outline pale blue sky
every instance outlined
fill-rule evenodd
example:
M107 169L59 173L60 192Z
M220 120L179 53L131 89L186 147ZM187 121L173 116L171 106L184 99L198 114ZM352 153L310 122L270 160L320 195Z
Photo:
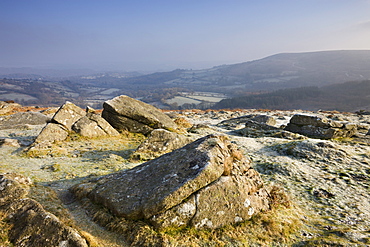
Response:
M215 0L65 0L0 0L0 67L43 66L56 67L134 70L168 70L178 68L205 68L223 64L228 64L249 61L284 52L301 52L327 50L370 49L370 0Z

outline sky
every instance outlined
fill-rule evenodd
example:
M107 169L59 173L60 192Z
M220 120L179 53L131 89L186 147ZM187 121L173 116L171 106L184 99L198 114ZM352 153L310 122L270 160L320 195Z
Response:
M146 70L161 71L176 69L198 69L250 61L279 53L292 52L304 52L328 50L370 50L370 0L211 0L0 0L0 67L84 68L108 70L142 71Z

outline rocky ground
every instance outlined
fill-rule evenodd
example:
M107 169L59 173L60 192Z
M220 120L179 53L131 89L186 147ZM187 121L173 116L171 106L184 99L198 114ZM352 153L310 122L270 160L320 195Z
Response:
M179 118L193 126L184 135L194 140L209 134L219 133L227 135L253 162L254 169L258 171L266 184L284 188L303 224L292 236L292 241L282 243L265 241L272 246L370 246L370 178L370 147L365 133L370 127L370 116L359 116L355 114L334 112L272 111L258 110L220 111L206 111L190 110L179 112L167 112L172 118ZM122 134L112 137L85 138L78 135L71 135L64 141L50 145L45 153L31 156L24 151L34 140L45 124L38 125L21 125L14 128L0 128L0 139L3 140L0 150L0 173L14 172L27 176L34 182L29 196L42 203L44 208L84 233L91 246L128 246L127 242L119 234L108 231L94 222L67 189L90 178L107 174L136 166L140 161L133 162L130 158L135 149L144 141L145 137L139 134ZM297 135L288 137L268 134L258 131L242 136L238 130L243 129L245 123L222 124L222 121L248 115L267 115L276 118L275 128L286 125L292 116L296 113L325 116L332 120L356 123L363 131L353 138L339 138L332 140L313 139ZM225 246L243 246L250 242L232 241ZM263 242L254 246L264 246ZM4 122L6 117L1 117ZM287 216L286 221L291 220Z

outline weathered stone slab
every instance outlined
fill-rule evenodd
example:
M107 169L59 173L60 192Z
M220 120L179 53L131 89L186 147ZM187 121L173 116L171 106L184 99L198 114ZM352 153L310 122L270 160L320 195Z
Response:
M62 125L70 131L72 130L72 126L75 122L81 118L86 115L86 111L82 109L74 104L68 101L63 105L61 106L55 114L52 119L52 121L61 125Z
M136 100L124 95L122 95L110 100L104 102L103 107L104 109L102 114L103 118L107 120L113 127L119 131L127 131L139 133L148 134L154 129L161 128L174 131L177 127L177 126L170 117L165 114L155 107L140 101Z
M248 120L245 124L245 128L239 129L234 132L238 133L240 135L248 137L261 137L265 136L282 138L289 139L303 139L308 138L302 135L283 130L283 129L275 127L274 126L263 123L256 122L252 120Z
M87 247L88 245L85 239L74 229L65 225L54 215L45 211L39 203L26 197L25 199L14 202L11 208L13 212L10 221L13 226L10 230L9 238L11 242L15 244L15 246L27 246L31 247L48 246L64 246Z
M93 202L103 205L117 216L133 220L147 219L157 228L192 226L199 228L214 228L248 219L255 213L269 208L269 196L263 187L263 183L257 172L251 168L251 161L239 151L234 144L230 143L226 137L221 135L209 135L172 152L138 166L132 169L109 175L99 180L93 188L91 184L86 185L82 184L74 188L75 193L89 197Z
M357 125L349 123L343 123L335 121L330 120L324 117L312 116L296 114L291 119L289 123L285 128L285 130L292 132L301 134L312 138L327 139L346 137L351 137L357 133Z
M150 135L136 150L131 157L134 159L144 160L148 160L156 158L166 153L170 152L174 150L182 147L191 142L191 139L183 135L172 132L162 129L157 129L152 131Z
M27 246L31 247L48 246L63 246L86 247L88 246L85 239L74 229L65 225L54 215L44 210L44 208L36 201L25 197L27 194L28 190L26 185L32 184L31 183L30 179L21 175L13 174L2 174L0 177L0 211L7 221L10 223L11 227L9 230L9 240L16 246Z
M262 187L262 183L259 176L256 171L252 170L248 176L223 176L214 183L201 190L196 194L197 204L197 212L191 220L190 224L197 228L217 228L229 224L241 222L249 219L262 210L269 210L269 198L266 190Z
M247 116L243 116L235 118L228 119L223 121L218 124L218 126L228 126L232 127L233 126L235 127L240 124L244 124L248 122L248 121L252 121L258 123L260 123L272 126L276 125L276 120L273 116L263 115L245 115Z
M115 136L119 135L118 131L113 128L108 122L99 115L94 113L86 113L88 114L77 121L77 122L73 124L72 129L72 130L81 135L90 138L102 136Z
M276 119L272 116L262 115L258 115L250 119L255 122L261 123L272 126L276 125Z
M48 144L52 143L56 141L61 141L65 140L68 136L68 130L63 126L59 124L51 123L50 123L45 126L37 137L34 143L35 144L40 144L45 143L43 144Z
M22 112L20 113L16 113L12 115L8 116L3 120L1 121L0 119L0 129L14 129L21 128L28 125L42 125L48 123L51 119L51 118L41 113L37 112Z
M206 137L198 140L180 149L178 149L169 154L164 155L154 160L149 161L130 170L111 175L104 178L90 195L93 200L105 206L118 216L123 216L130 219L136 219L149 218L156 214L160 213L180 203L196 191L216 180L224 173L225 169L226 160L230 155L219 146L224 144L216 137Z
M313 116L307 115L296 114L291 118L290 123L293 124L300 126L304 126L309 125L318 127L322 127L327 128L331 127L328 119L324 117Z

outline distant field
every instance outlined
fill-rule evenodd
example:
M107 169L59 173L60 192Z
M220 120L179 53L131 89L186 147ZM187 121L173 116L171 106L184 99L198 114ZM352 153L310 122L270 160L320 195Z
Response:
M189 96L190 98L198 100L211 102L216 103L222 100L222 99L226 99L224 97L220 97L204 96Z
M187 104L199 104L202 102L199 100L197 100L181 96L175 96L175 97L166 101L168 104L172 104L177 103L177 105L182 106L180 105Z
M115 88L110 88L112 89L108 89L101 92L99 93L102 94L109 95L115 92L119 91L119 89Z
M32 100L36 100L38 99L29 95L17 93L8 93L6 94L1 94L0 96L0 100L9 100L20 101L22 100L27 101Z
M175 96L174 98L166 100L167 104L172 104L176 103L179 107L185 104L196 104L196 105L200 104L204 102L212 103L216 103L226 98L226 96L222 94L209 92L195 92L190 94L188 93L182 93L182 96Z

